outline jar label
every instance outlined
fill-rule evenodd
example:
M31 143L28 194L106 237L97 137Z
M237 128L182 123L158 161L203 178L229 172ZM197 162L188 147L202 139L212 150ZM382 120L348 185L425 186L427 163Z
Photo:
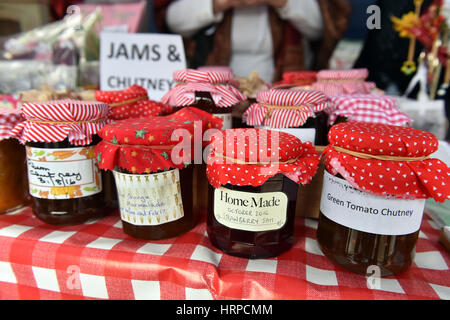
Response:
M224 113L222 114L212 114L215 116L223 120L222 130L229 129L233 128L232 127L232 113Z
M271 128L267 126L257 126L257 128L266 129L284 132L293 135L299 139L303 142L310 142L315 145L316 129L314 128Z
M356 189L344 179L336 177L325 171L322 192L320 207L321 212L329 219L339 224L355 230L382 235L404 235L416 232L420 228L425 204L425 199L401 199L387 198L367 193Z
M27 157L29 188L30 193L33 197L47 199L66 199L79 198L93 195L102 191L102 184L101 173L98 167L93 146L60 149L37 148L26 146Z
M167 223L181 219L184 215L181 193L180 178L178 169L171 170L159 173L138 175L121 173L114 171L114 175L116 183L118 195L121 217L123 221L140 226L153 226Z
M230 228L235 229L255 232L277 230L281 228L285 225L287 218L287 211L288 199L287 195L282 192L252 193L232 190L221 187L214 190L214 216L218 222Z

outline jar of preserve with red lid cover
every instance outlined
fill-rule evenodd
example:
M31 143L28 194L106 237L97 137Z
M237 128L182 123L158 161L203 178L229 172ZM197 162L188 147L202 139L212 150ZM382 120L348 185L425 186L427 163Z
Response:
M207 220L207 231L212 244L228 254L249 258L261 258L277 256L292 247L298 183L307 184L315 174L319 162L318 155L310 142L303 143L294 136L283 132L251 128L225 130L214 135L211 144L211 153L208 159L207 174L210 185L209 195L210 199Z
M324 111L328 106L328 97L321 92L317 91L296 90L284 89L274 89L270 90L259 91L257 95L257 102L251 105L245 112L242 119L249 125L264 129L277 130L286 132L294 135L303 141L309 141L316 145L326 145L327 116Z
M35 215L44 222L57 225L68 225L79 224L91 219L100 217L110 213L112 209L105 199L101 173L98 167L93 147L100 141L96 133L106 124L109 111L108 105L104 103L72 100L59 100L46 102L24 103L21 110L26 120L18 125L10 133L26 145L29 191L31 198L31 206Z
M15 109L0 109L0 198L0 214L7 213L19 209L27 204L28 198L28 192L27 173L25 147L19 143L17 139L11 137L10 132L17 124L24 120L19 110Z
M382 276L397 274L407 269L413 261L426 198L442 201L450 199L450 188L448 184L450 169L438 159L428 157L439 148L437 139L430 133L406 127L357 122L345 122L333 126L329 133L330 144L323 153L326 169L323 184L320 215L317 233L317 239L325 255L338 265L351 271L362 274L370 273L367 268L373 266L378 267Z
M109 124L102 129L99 136L104 140L97 145L96 150L100 168L113 171L116 183L123 229L125 233L135 238L153 240L175 237L188 231L195 226L200 217L201 212L195 208L193 167L192 163L194 146L194 137L197 125L201 131L206 127L220 127L222 121L207 113L195 108L186 108L168 116L128 119Z
M247 98L242 93L231 84L233 77L232 71L220 70L203 70L187 69L174 72L173 77L177 84L167 93L162 97L161 101L177 109L187 106L195 107L212 114L222 119L223 123L222 129L227 129L231 128L232 122L232 107Z

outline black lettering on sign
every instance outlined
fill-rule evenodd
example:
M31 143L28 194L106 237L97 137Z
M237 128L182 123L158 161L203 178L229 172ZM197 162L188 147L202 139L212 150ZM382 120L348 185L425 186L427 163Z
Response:
M116 59L123 58L127 60L132 60L159 61L161 57L160 49L160 45L156 44L150 46L149 44L134 44L128 45L124 43L116 44L113 42L111 42L107 58L112 59Z

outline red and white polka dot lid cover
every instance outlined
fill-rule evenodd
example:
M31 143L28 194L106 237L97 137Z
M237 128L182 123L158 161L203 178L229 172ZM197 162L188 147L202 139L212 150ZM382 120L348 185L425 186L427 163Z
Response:
M144 87L137 85L133 85L126 89L114 91L109 91L95 90L95 97L97 101L108 103L111 109L110 118L114 120L119 120L131 118L138 118L142 117L163 115L171 112L172 107L161 102L154 101L148 99L147 91Z
M328 137L331 144L325 148L323 155L327 171L334 175L339 174L357 189L381 196L412 199L425 198L432 198L440 202L450 199L450 170L445 163L435 158L422 159L438 150L438 141L433 134L416 129L389 125L358 122L347 122L335 125L331 128ZM372 158L368 159L348 154L345 150L378 156L387 156L395 158L381 160ZM346 149L342 152L337 151L334 146ZM394 157L405 157L410 159L403 159ZM410 161L417 157L419 161Z
M192 69L185 69L174 72L173 77L177 84L161 98L162 102L170 105L179 107L184 106L188 106L194 104L196 100L195 93L198 92L209 92L214 102L217 107L229 107L239 103L247 99L247 97L231 84L233 77L232 71L213 71L209 70L203 71Z
M289 128L302 126L310 117L315 117L316 113L328 108L328 97L323 93L318 91L278 89L267 90L259 91L257 95L257 103L252 104L243 115L243 120L247 125L254 126L264 125L273 128ZM284 108L282 107L299 107L297 108Z
M243 186L259 186L263 184L270 178L280 173L297 183L308 184L316 173L319 161L319 156L310 142L304 143L294 136L284 132L261 129L245 128L247 129L229 129L216 133L212 138L210 153L207 165L207 176L211 185L216 188L228 184Z

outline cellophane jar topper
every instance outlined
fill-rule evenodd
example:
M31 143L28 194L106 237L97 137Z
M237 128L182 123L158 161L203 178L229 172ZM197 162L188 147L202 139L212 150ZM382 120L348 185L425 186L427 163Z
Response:
M105 126L100 133L103 140L96 148L100 168L113 171L117 188L121 218L124 232L133 237L141 239L155 240L173 237L183 234L195 226L202 212L196 208L197 201L194 197L205 197L195 192L195 178L193 173L194 145L196 141L202 144L201 135L199 140L195 138L197 130L201 133L208 128L220 128L221 120L207 113L195 108L185 108L169 116L122 120Z
M450 190L449 181L450 171L446 164L438 159L429 157L438 149L438 140L430 133L406 127L356 122L344 122L332 127L329 134L330 144L323 153L326 168L323 185L317 239L325 255L338 265L353 272L366 274L369 267L377 267L381 276L400 273L408 268L413 260L425 205L425 199L430 198L441 201L450 199Z
M11 137L10 132L16 125L24 120L19 110L15 109L0 109L0 190L0 214L10 212L20 208L26 205L28 200L28 192L27 173L25 147L21 145L17 139Z
M63 225L79 224L91 219L103 216L111 212L111 208L105 199L101 173L98 167L94 151L94 147L100 140L96 133L107 123L109 108L107 104L99 102L91 102L72 100L58 100L54 101L31 103L24 103L21 110L26 120L18 125L12 130L11 134L25 144L27 157L29 190L33 212L39 219L50 224Z
M247 97L232 85L233 75L231 71L221 70L209 70L203 71L192 69L187 69L174 72L173 77L177 83L167 94L162 97L161 101L177 109L188 106L195 107L212 114L222 119L223 123L222 129L228 129L232 127L232 112L233 106L245 100Z
M207 231L212 244L229 254L249 258L259 258L276 256L287 250L292 246L298 184L307 184L315 174L319 162L318 155L310 142L303 143L295 136L282 132L253 128L248 129L232 129L222 131L213 136L211 152L208 160L207 173L210 185L209 194L209 206L207 218Z

